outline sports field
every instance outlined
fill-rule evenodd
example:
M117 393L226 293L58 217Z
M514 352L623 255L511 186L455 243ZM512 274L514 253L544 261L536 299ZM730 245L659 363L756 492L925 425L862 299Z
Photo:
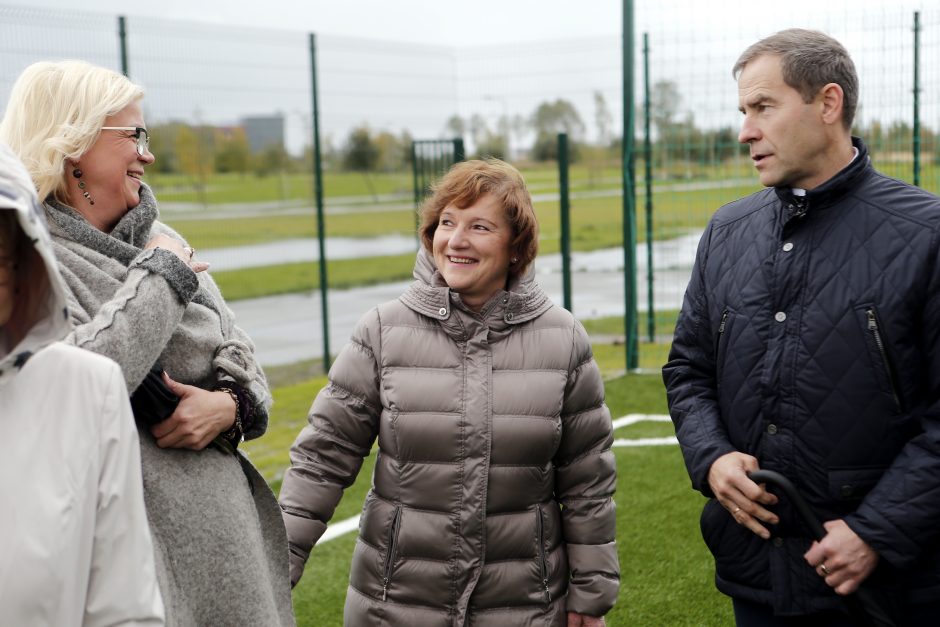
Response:
M667 437L673 435L671 423L643 421L617 428L614 436L621 441L615 449L618 470L617 507L618 545L623 578L618 603L607 618L607 624L614 627L659 626L715 626L731 624L730 602L713 588L712 562L698 532L698 514L705 500L691 489L677 445L635 445L639 439ZM354 531L316 546L302 581L293 593L295 609L300 626L333 626L342 624L342 610L355 535ZM326 382L322 377L275 388L275 404L267 436L245 446L253 461L277 491L286 465L288 447L306 420L306 413L317 391ZM631 374L607 381L607 401L614 418L630 414L666 414L666 404L661 378L657 374L639 375ZM356 483L347 491L335 514L334 523L357 516L369 486L374 457L368 458Z

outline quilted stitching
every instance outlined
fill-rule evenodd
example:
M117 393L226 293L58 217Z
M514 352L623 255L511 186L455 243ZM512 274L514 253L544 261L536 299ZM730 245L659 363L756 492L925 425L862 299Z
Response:
M794 480L823 519L843 517L890 562L903 568L920 559L921 569L912 571L913 587L940 589L940 557L922 557L940 538L940 425L927 408L940 394L940 332L940 313L928 290L940 284L937 267L937 235L940 224L940 199L877 173L868 165L866 148L856 139L860 157L831 182L809 193L806 216L787 219L790 197L786 191L766 190L720 209L700 245L697 263L702 275L693 277L677 328L674 346L664 372L671 409L693 484L707 492L707 473L712 461L729 449L755 454L763 467L779 470ZM810 576L798 550L776 551L753 547L753 540L732 523L714 543L731 554L716 554L719 587L737 594L751 586L765 587L769 568L777 611L799 611L805 600L784 591L805 590L821 598L832 597L826 587L793 579ZM837 481L865 468L874 479L891 466L885 485L860 486L851 499L839 494L857 488ZM784 502L777 534L805 533ZM883 354L869 326L869 309L876 315ZM780 559L795 559L788 567L769 567ZM725 337L719 337L718 327L726 311ZM861 505L862 490L873 492ZM723 510L709 519L725 520ZM923 430L914 445L907 443ZM893 386L902 406L894 401Z

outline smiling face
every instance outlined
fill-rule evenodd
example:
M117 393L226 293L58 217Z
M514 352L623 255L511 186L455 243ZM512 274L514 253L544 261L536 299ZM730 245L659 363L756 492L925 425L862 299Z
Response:
M748 63L741 72L738 79L739 107L744 116L738 142L750 144L750 153L762 184L766 186L786 186L811 189L824 182L834 174L829 163L832 140L830 126L822 122L826 107L820 94L807 104L798 91L784 82L779 55L763 55Z
M497 292L506 286L512 254L510 246L513 237L512 228L496 198L490 194L485 194L469 207L459 209L453 205L446 206L440 215L433 239L433 255L437 267L450 288L461 295L463 302L477 312Z
M123 215L140 203L140 188L145 166L154 162L154 157L148 150L142 155L138 154L134 131L102 130L97 140L75 165L67 168L68 192L69 204L77 210L94 226L105 232L110 232ZM115 114L106 118L103 126L114 127L145 127L139 99ZM72 176L73 167L79 167L86 189L79 188L79 180ZM93 206L82 194L86 190L94 202Z

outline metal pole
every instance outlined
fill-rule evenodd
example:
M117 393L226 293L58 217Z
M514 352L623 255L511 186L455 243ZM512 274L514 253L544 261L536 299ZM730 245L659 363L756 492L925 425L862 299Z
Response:
M319 127L318 91L317 80L316 43L315 33L309 33L309 40L311 69L312 113L315 199L317 211L317 231L319 250L319 275L323 345L323 367L325 372L329 370L331 363L329 340L328 294L327 260L325 242L325 229L321 153Z
M626 365L627 371L638 368L637 318L636 311L637 298L635 251L636 247L635 180L634 95L633 69L634 65L634 41L633 4L632 0L623 0L622 68L623 74L623 138L622 142L623 220L625 331Z
M913 185L920 186L921 160L920 106L920 11L914 12L914 57L913 120Z
M461 162L466 160L464 143L463 138L456 138L452 141L454 142L454 157L455 163Z
M654 280L653 261L653 204L652 181L652 148L650 132L650 89L649 56L650 50L648 40L648 33L644 33L643 38L644 68L644 89L645 93L644 108L644 150L646 203L645 201L646 219L647 280L647 311L648 340L652 344L655 340Z
M560 242L562 266L562 276L563 304L564 308L573 313L571 293L570 246L570 212L569 189L568 138L566 133L559 133L557 137L558 145L558 161L560 193L560 219L561 229Z
M414 202L415 206L415 217L414 215L416 244L420 249L419 222L419 211L421 204L422 196L422 192L419 188L418 183L418 157L417 142L412 141L411 151L412 155L413 175Z
M121 67L123 75L129 78L130 77L128 61L127 33L125 16L118 16L119 41L121 61Z
M649 33L643 33L643 158L646 175L646 331L651 345L656 339L656 311L653 305L653 144L650 140L650 54Z

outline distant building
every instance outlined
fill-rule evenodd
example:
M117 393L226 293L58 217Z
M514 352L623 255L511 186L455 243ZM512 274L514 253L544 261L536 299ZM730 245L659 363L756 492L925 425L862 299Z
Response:
M252 116L242 118L241 123L246 135L251 153L256 154L266 149L272 145L282 148L285 146L285 120L283 115L276 114L267 116Z

